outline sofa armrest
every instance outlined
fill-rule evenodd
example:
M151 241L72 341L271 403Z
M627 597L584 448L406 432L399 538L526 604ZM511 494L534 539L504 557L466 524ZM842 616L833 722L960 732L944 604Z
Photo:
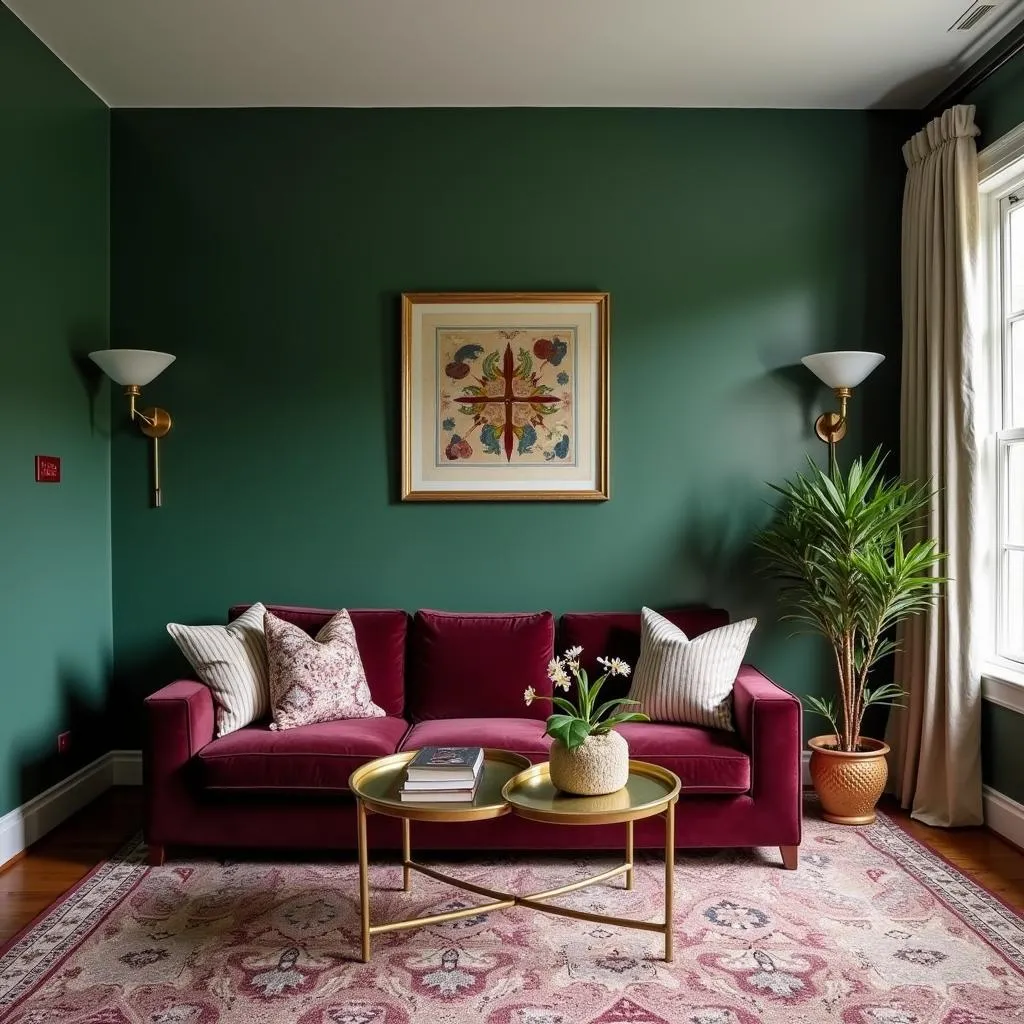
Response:
M196 681L178 679L145 699L147 717L149 748L156 769L177 766L189 760L214 738L214 710L212 696L208 687Z
M799 808L802 797L802 705L796 697L779 686L751 665L742 665L734 686L734 710L738 733L751 755L751 792L755 800L767 798L786 806Z
M144 831L154 863L162 862L164 845L178 840L193 813L194 799L190 785L190 766L194 756L214 738L214 706L210 690L202 683L179 679L145 699L147 731L144 753L144 781L146 793Z

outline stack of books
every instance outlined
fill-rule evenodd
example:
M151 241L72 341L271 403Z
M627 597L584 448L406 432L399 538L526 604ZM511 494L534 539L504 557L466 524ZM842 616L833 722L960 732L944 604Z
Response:
M483 747L441 747L429 746L421 749L407 767L406 778L400 793L402 801L413 802L472 802L483 770L484 756Z

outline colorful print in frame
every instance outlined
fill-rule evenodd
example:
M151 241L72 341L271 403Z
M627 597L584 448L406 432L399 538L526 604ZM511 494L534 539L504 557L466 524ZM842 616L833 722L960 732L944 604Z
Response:
M608 498L608 362L609 298L607 293L408 293L403 295L403 367L402 500L603 500Z

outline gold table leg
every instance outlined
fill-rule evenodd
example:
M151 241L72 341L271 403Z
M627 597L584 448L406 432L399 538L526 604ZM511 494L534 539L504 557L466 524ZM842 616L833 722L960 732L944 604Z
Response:
M411 872L416 871L460 889L489 898L492 902L462 909L372 926L370 918L369 876L367 832L367 811L362 801L357 799L357 826L360 894L361 962L370 962L372 935L411 929L518 906L549 914L633 929L664 933L665 962L673 961L673 887L675 832L675 804L671 802L665 812L665 923L641 921L550 905L543 901L625 874L626 889L633 889L634 830L632 821L627 822L626 862L596 875L545 891L521 895L514 895L461 880L413 861L411 855L410 821L403 818L403 891L411 891Z
M365 807L362 800L357 799L357 825L360 895L361 943L361 958L364 963L369 962L371 949L370 916L368 867L367 840L367 816Z
M633 820L627 821L626 854L626 860L628 867L625 879L625 888L631 891L634 887L634 873L633 869L634 855L634 835Z
M675 803L673 800L666 809L665 844L665 935L664 958L666 962L673 962L673 901L675 826Z
M411 854L410 820L404 817L402 820L403 844L403 890L408 893L411 889L411 872L410 868Z

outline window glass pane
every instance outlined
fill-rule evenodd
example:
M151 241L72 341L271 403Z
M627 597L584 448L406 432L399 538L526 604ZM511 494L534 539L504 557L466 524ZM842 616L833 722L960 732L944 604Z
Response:
M1007 550L1004 554L1005 559L1002 586L1002 609L1003 617L1000 653L1006 657L1024 660L1024 551Z
M1024 441L1014 441L1007 444L1005 494L1004 514L1006 518L1005 538L1007 543L1024 545Z
M1010 285L1009 294L1004 300L1009 299L1010 306L1009 313L1024 311L1024 202L1011 207L1007 223L1009 235L1009 267Z
M1006 385L1007 403L1004 415L1004 427L1024 427L1024 320L1019 320L1012 323L1007 341L1007 351L1004 363L1004 370L1007 376Z

